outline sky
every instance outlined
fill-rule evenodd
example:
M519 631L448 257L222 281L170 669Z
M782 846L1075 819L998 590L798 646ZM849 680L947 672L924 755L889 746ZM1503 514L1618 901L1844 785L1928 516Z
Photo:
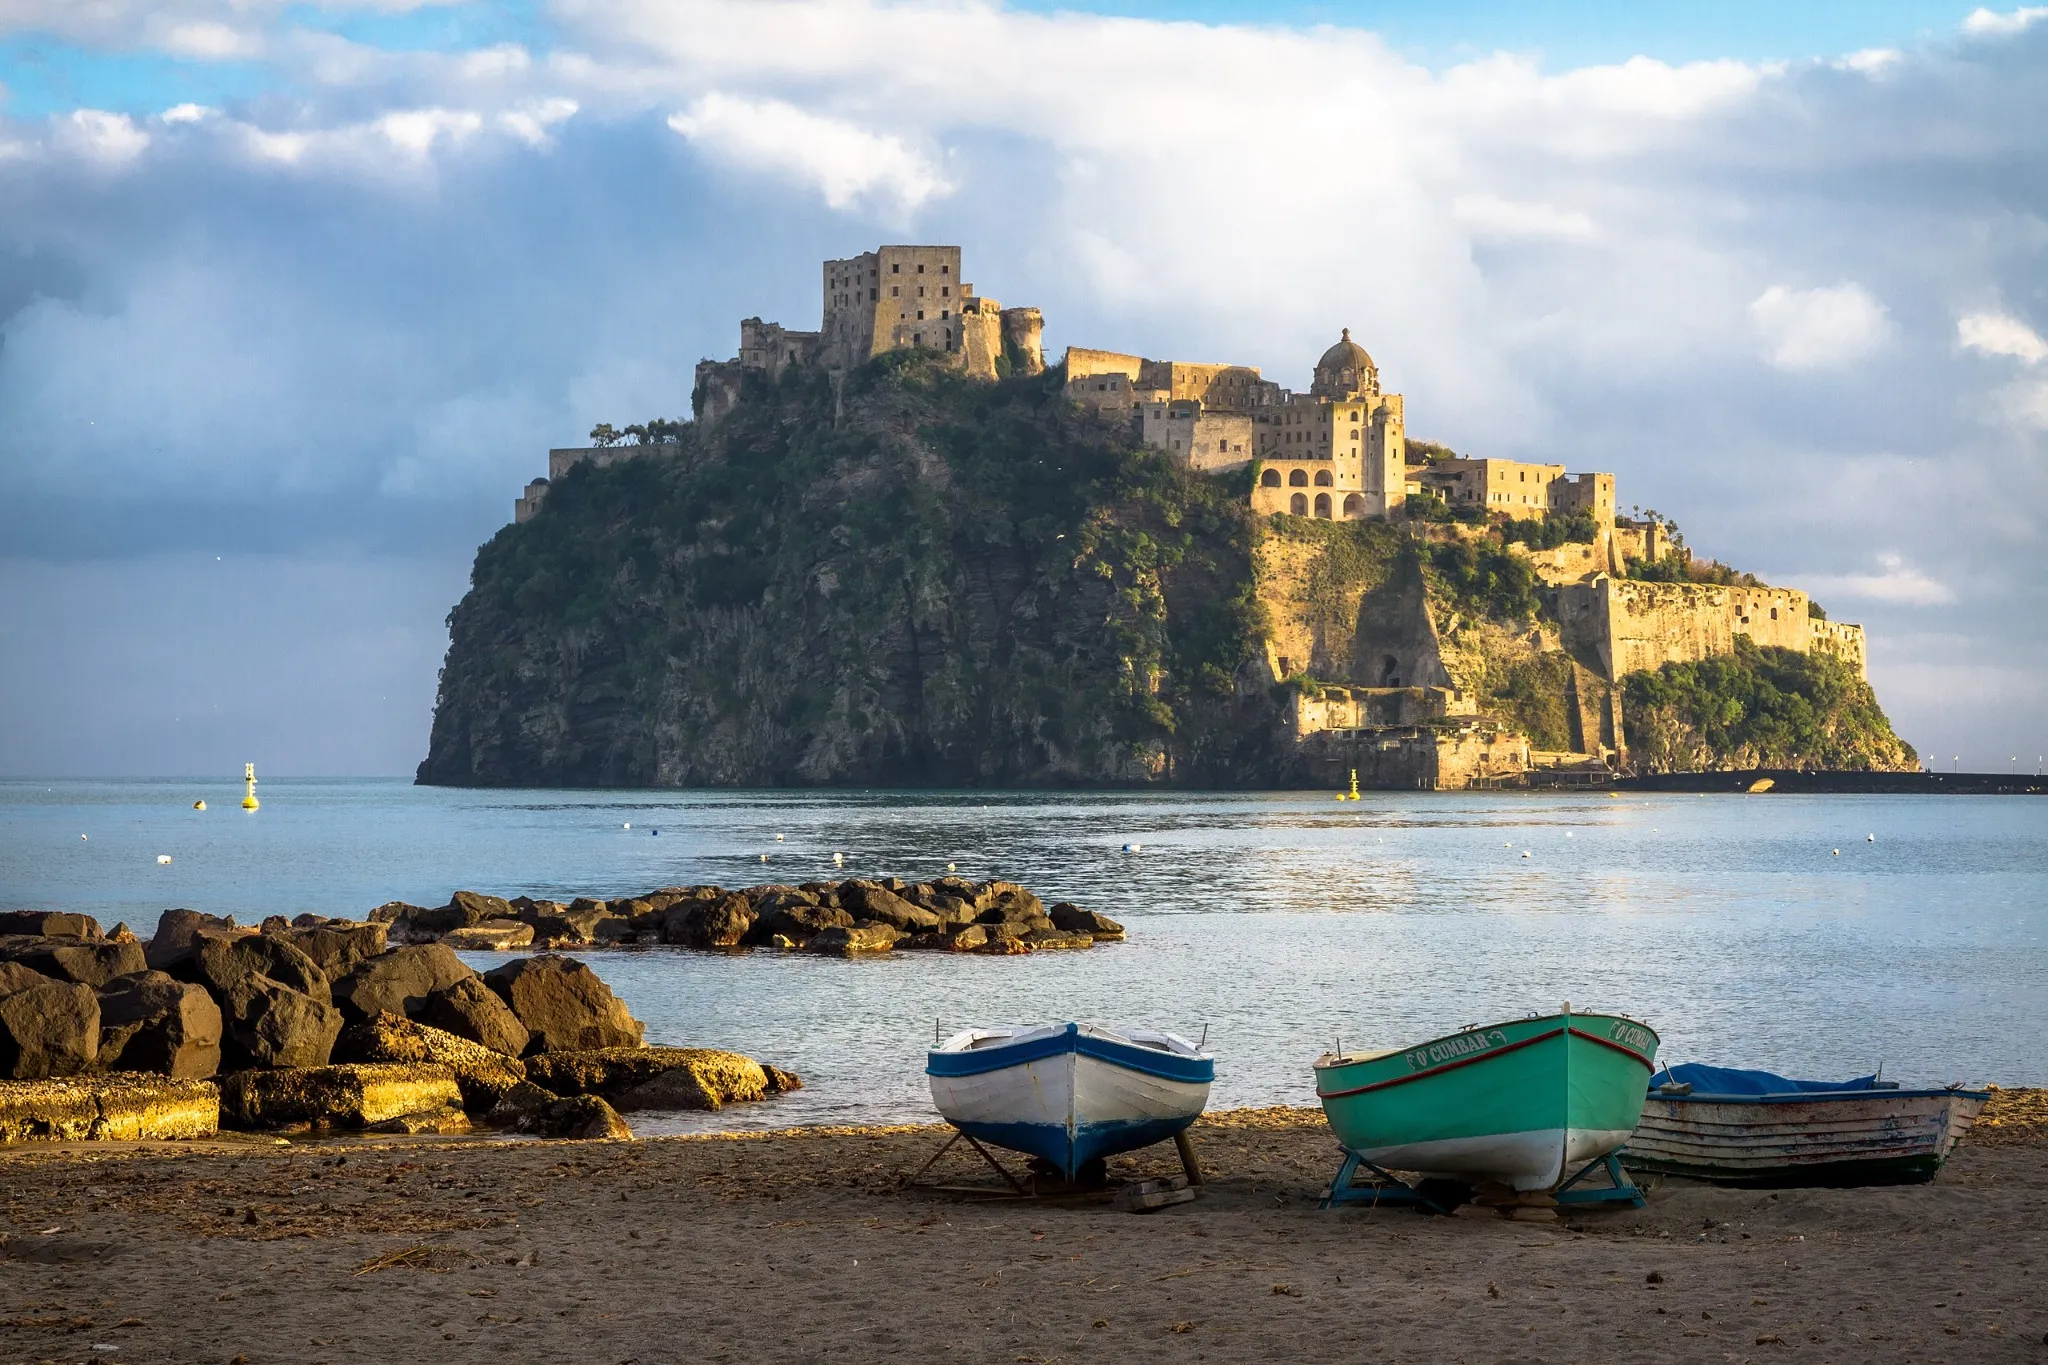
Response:
M1252 365L1296 389L1342 326L1371 350L1414 435L1473 452L1614 472L1621 500L1672 516L1697 551L1800 589L1869 631L1871 680L1902 735L1945 768L2033 771L2048 729L2048 11L1931 3L1226 3L1113 0L1086 6L946 0L0 0L0 775L387 774L408 774L424 753L448 612L521 486L593 425L685 414L694 362L733 354L743 315L816 326L820 261L896 241L957 242L982 294L1044 309L1047 342Z

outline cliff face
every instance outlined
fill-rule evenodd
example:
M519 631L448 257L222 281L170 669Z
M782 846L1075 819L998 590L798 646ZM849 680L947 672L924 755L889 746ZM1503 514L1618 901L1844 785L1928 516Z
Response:
M1283 776L1278 703L1258 666L1258 614L1249 591L1250 520L1238 489L1180 472L1064 403L1056 376L977 384L895 355L855 372L837 397L821 373L794 368L773 384L753 379L731 415L658 454L564 475L532 522L506 527L479 552L470 591L451 616L451 644L421 782L457 785L1010 785L1274 782Z

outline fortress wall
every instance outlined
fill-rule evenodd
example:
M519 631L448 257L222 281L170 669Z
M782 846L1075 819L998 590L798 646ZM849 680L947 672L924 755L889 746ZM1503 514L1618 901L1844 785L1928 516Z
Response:
M1529 748L1525 737L1486 724L1467 728L1445 729L1422 727L1318 733L1305 739L1301 751L1306 780L1312 785L1342 791L1354 770L1363 789L1453 790L1518 784L1529 769Z
M991 381L997 377L997 360L1002 352L1002 311L999 304L992 300L971 299L959 320L964 373L970 377Z
M1016 307L1001 310L1001 337L1002 353L1010 360L1013 375L1034 376L1044 372L1043 343L1043 319L1041 311L1034 307Z
M1866 638L1861 625L1810 618L1811 650L1832 654L1854 667L1859 677L1867 679Z
M605 447L553 448L549 451L549 480L557 480L574 467L587 463L599 467L606 467L629 459L676 449L662 444L633 444L629 443Z
M1641 582L1602 576L1589 582L1558 586L1555 603L1567 646L1596 654L1605 677L1615 681L1633 672L1654 669L1667 662L1688 662L1733 654L1736 634L1747 635L1755 644L1807 652L1815 638L1805 594L1797 589Z
M1351 687L1320 687L1296 695L1293 709L1296 737L1326 731L1386 727L1413 727L1437 722L1452 714L1456 696L1451 689L1439 687L1380 688Z

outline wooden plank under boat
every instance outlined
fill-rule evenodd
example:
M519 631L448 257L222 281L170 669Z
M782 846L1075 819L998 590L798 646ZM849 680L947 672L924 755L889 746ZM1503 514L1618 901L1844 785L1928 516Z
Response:
M1920 1183L1932 1180L1989 1100L1988 1092L1957 1087L1910 1090L1884 1087L1873 1078L1855 1088L1752 1094L1677 1092L1684 1082L1671 1083L1661 1072L1646 1099L1639 1125L1620 1156L1628 1168L1748 1187L1772 1188Z

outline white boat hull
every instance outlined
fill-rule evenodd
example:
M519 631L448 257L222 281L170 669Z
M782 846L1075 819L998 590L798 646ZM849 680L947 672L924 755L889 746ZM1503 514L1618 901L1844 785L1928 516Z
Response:
M1630 1137L1628 1131L1555 1128L1404 1144L1361 1151L1360 1155L1382 1169L1476 1183L1500 1183L1522 1192L1554 1188L1570 1172L1615 1150Z
M1903 1092L1877 1089L1781 1097L1665 1097L1652 1092L1622 1158L1630 1167L1735 1184L1772 1185L1902 1183L1930 1180L1977 1117L1987 1099L1980 1091Z

